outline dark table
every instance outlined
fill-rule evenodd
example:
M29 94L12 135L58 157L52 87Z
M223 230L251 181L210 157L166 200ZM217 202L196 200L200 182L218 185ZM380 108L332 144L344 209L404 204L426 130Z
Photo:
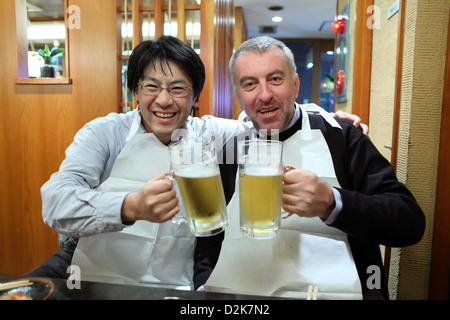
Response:
M202 291L190 291L160 288L132 285L116 284L85 281L81 281L80 285L80 289L74 288L70 290L66 279L47 279L53 282L55 289L49 300L275 300L297 300L275 297L250 295L240 294L231 294ZM383 300L383 298L377 290L371 290L363 294L363 300ZM11 281L25 277L21 276L0 274L0 283Z
M213 319L231 319L235 318L256 319L278 319L298 314L304 315L320 311L321 316L328 314L334 316L337 309L346 310L352 307L348 304L355 302L347 301L323 302L281 298L275 297L234 294L200 291L188 291L140 286L83 281L80 282L80 288L69 289L66 279L51 279L45 278L53 283L54 291L48 300L55 301L83 300L83 305L79 306L71 302L66 308L58 301L56 306L52 307L52 303L32 303L28 309L26 302L24 307L19 306L21 315L33 317L37 314L47 314L59 310L56 314L64 311L64 317L71 316L78 317L79 314L99 314L103 317L113 316L117 317L125 311L140 310L150 315L158 314L170 319L185 319L187 315L192 319L208 318ZM363 294L363 300L383 300L378 291L374 290ZM0 301L0 306L5 313L9 308L17 313L17 304L13 302ZM0 275L0 283L21 279L26 277L14 275ZM134 301L131 308L122 304L114 302L120 300ZM325 307L320 307L319 303L326 303ZM93 306L84 307L85 303Z
M234 294L229 294L213 292L199 291L190 291L160 288L132 285L116 284L85 281L81 281L79 290L78 288L69 289L66 279L56 279L44 278L53 282L54 286L54 291L48 300L287 300L274 297ZM0 283L21 279L26 277L14 275L0 275Z

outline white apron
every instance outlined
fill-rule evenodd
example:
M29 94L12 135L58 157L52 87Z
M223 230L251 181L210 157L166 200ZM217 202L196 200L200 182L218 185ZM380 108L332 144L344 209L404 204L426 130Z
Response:
M219 260L211 276L205 285L205 290L224 292L273 296L303 298L307 297L309 284L318 287L318 299L362 299L360 282L346 234L335 228L328 226L318 218L302 218L296 215L289 216L283 209L280 235L271 240L254 240L241 235L239 229L239 183L236 179L236 190L228 208L230 224L226 231ZM332 186L339 187L328 146L320 130L311 130L307 113L302 109L302 129L283 143L283 163L298 168L309 169ZM325 119L333 125L339 127L336 121L325 115Z
M195 244L195 237L191 234L188 224L176 224L169 221L161 224L144 221L138 221L120 231L80 238L73 257L72 264L81 267L81 280L164 287L191 290L193 286L193 256ZM139 191L144 184L156 173L164 172L170 170L170 159L168 147L164 145L152 133L136 134L140 121L136 120L141 117L136 117L125 146L116 159L110 177L96 189L100 191Z

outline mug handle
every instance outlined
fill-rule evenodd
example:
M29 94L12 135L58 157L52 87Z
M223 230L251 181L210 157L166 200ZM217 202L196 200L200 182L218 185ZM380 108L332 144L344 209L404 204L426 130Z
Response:
M175 190L177 194L177 196L179 200L180 206L180 211L169 221L175 224L182 224L187 222L185 215L185 213L182 200L176 180L173 169L171 168L165 175L166 179L171 180L173 183L173 187Z

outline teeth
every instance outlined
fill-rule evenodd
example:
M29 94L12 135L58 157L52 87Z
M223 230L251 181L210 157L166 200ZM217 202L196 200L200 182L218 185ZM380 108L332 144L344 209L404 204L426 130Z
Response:
M260 110L261 113L268 113L272 112L276 110L275 108L271 109Z
M169 118L174 116L176 114L174 113L165 113L155 112L155 115L159 117L165 118Z

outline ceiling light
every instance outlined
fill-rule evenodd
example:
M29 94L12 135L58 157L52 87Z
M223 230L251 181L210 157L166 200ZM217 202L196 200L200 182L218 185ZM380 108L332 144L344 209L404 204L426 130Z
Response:
M277 23L282 21L283 20L282 17L278 16L276 16L272 18L272 21Z

